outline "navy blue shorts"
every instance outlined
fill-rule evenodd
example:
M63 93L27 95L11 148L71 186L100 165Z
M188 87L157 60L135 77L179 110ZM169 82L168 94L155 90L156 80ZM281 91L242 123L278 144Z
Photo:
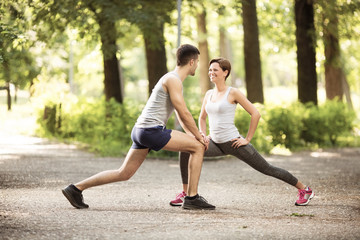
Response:
M171 134L172 130L171 129L167 129L164 127L160 126L149 128L138 128L134 126L132 130L131 137L131 138L133 142L131 148L136 149L144 149L148 148L152 150L158 151L162 149L169 141L171 138Z

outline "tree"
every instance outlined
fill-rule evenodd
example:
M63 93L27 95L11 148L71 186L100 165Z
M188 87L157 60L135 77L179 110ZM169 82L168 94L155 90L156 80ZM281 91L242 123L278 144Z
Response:
M164 2L155 0L136 0L137 7L132 14L127 17L129 21L136 24L141 30L145 45L146 60L147 64L148 80L149 83L148 88L149 96L153 88L161 77L167 72L167 62L165 46L164 25L166 22L170 22L170 13L176 9L176 1L168 1Z
M116 27L116 20L111 12L116 5L108 4L102 4L102 2L93 1L92 3L91 0L88 4L89 9L94 13L96 21L99 25L99 32L101 40L102 46L103 57L104 71L104 89L106 100L108 101L113 97L117 102L122 103L123 99L122 78L120 64L116 54L118 50L117 47L116 42L118 35Z
M49 42L55 34L61 34L66 28L70 26L79 30L79 35L83 37L86 36L96 40L100 39L102 46L104 73L104 91L107 100L114 98L121 104L123 100L121 70L117 56L118 48L117 50L116 41L120 34L117 32L116 23L119 19L123 18L132 13L133 5L132 1L128 0L121 1L103 0L92 0L90 1L50 1L45 3L42 1L31 1L30 5L33 9L35 16L35 25L46 24L50 31L45 33L38 28L38 35L41 36L41 40Z
M322 37L324 45L324 49L325 61L324 65L325 69L325 86L327 99L332 99L336 98L340 101L342 100L343 94L345 94L347 102L350 108L352 108L352 104L349 85L344 70L343 61L341 56L340 39L341 37L339 29L340 21L351 21L350 17L355 9L359 7L360 3L359 2L357 7L350 2L346 4L336 0L329 1L320 1L319 6L321 13L321 24L323 36ZM354 37L353 34L343 34L343 37L350 36ZM339 21L339 15L341 16Z
M7 90L7 98L8 110L11 110L12 102L10 92L10 85L13 84L16 89L23 87L31 82L38 75L39 70L34 67L33 58L28 50L33 43L32 41L27 38L26 32L29 28L29 20L25 14L26 9L27 10L25 2L20 0L15 2L5 0L0 6L0 75L0 87ZM5 86L1 86L2 79L5 83ZM16 101L16 92L15 94L15 103Z
M201 95L204 96L207 91L211 88L211 84L209 80L208 73L208 65L210 61L207 38L206 17L206 11L203 4L202 3L196 16L197 20L198 40L199 49L200 53L199 69L200 75L200 81Z
M298 98L300 102L304 103L308 102L312 102L317 105L317 86L316 63L316 53L315 49L316 43L315 38L314 15L314 9L312 0L295 0L295 12L296 34L297 55L298 69Z
M148 77L148 83L149 81L148 90L150 96L152 90L160 78L168 71L166 63L167 63L166 52L165 48L164 27L161 23L160 26L153 25L154 27L154 32L158 32L158 43L154 45L145 33L144 36L145 47L147 67Z
M214 1L194 0L188 0L188 11L190 15L195 17L197 28L197 36L196 40L198 44L198 48L200 52L199 61L199 76L200 94L202 99L205 94L212 86L208 76L208 65L210 61L209 46L208 47L207 17L207 13L206 9L215 6ZM191 31L187 34L191 37Z
M328 3L328 9L325 10L325 14L323 14L323 36L325 55L325 83L326 95L327 99L334 99L336 96L341 102L343 95L342 74L340 54L339 36L338 29L338 20L336 12L336 1L330 0L330 3Z
M257 20L256 4L256 0L242 0L242 13L244 33L244 46L245 68L245 77L247 93L247 97L251 102L255 102L264 103L263 89L261 73L261 68L259 40L259 36Z

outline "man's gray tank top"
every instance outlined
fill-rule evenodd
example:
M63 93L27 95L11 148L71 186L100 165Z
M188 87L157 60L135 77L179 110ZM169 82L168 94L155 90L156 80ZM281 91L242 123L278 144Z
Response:
M149 128L159 126L165 127L168 120L172 113L173 113L174 109L172 102L171 102L169 94L165 92L162 86L163 84L163 80L170 74L174 75L181 81L179 75L175 72L169 72L162 77L158 82L153 89L151 94L141 114L137 120L135 126L139 128Z

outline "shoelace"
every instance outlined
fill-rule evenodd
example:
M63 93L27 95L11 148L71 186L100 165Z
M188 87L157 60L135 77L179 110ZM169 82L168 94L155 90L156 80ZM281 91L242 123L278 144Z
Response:
M199 197L200 199L207 203L209 202L204 198L205 197L200 196Z
M299 190L299 191L298 195L299 199L303 199L305 195L306 191L304 190Z
M179 193L176 197L176 199L178 199L186 196L186 193L185 195L182 191L182 193Z

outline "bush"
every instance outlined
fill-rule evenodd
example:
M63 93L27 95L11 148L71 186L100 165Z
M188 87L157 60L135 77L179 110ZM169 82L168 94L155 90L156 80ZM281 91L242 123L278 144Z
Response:
M103 155L112 156L119 156L127 152L132 143L130 135L134 125L143 108L143 104L128 100L121 104L113 100L107 102L103 99L99 101L91 101L83 99L71 104L48 102L45 108L39 114L38 121L41 125L40 136L52 136L65 140L76 141L87 144L91 150ZM272 107L261 105L256 105L262 115L254 136L251 142L258 151L264 153L269 153L272 148L280 144L291 150L295 150L308 144L317 144L317 146L337 146L339 139L343 141L340 145L345 146L347 141L351 141L355 138L350 135L354 127L355 113L347 108L343 103L336 101L328 101L323 106L305 105L296 102L288 107ZM241 134L245 137L249 128L251 116L239 106L235 115L235 124ZM150 156L157 157L175 157L178 153L166 151L151 151ZM197 123L201 108L201 104L192 104L188 107ZM167 128L174 129L174 114L168 121Z
M80 101L61 111L61 126L54 131L49 131L48 123L51 119L51 124L53 124L53 116L46 121L39 119L42 124L44 135L48 136L49 134L59 138L82 142L88 144L91 150L95 151L103 155L118 155L126 152L132 143L130 136L132 128L143 106L130 101L125 101L124 104L120 104L113 100L107 102L103 100L95 102L91 102L86 100L80 100Z
M49 101L44 107L43 109L39 110L39 114L38 112L39 117L37 121L43 127L41 130L41 135L48 136L56 135L56 134L61 126L61 104L54 103Z
M304 126L302 121L306 112L306 111L303 105L299 103L295 103L286 108L282 107L275 107L267 111L267 115L265 117L267 123L267 127L272 140L273 147L280 144L291 150L292 150L304 145L304 144L301 138L301 134L303 130Z
M342 102L336 100L328 101L323 105L319 106L309 105L308 110L308 117L303 119L304 128L303 130L302 137L306 142L317 143L321 146L326 146L330 144L333 146L335 146L339 137L342 135L351 133L353 127L353 123L356 117L355 112L348 109L348 107Z

